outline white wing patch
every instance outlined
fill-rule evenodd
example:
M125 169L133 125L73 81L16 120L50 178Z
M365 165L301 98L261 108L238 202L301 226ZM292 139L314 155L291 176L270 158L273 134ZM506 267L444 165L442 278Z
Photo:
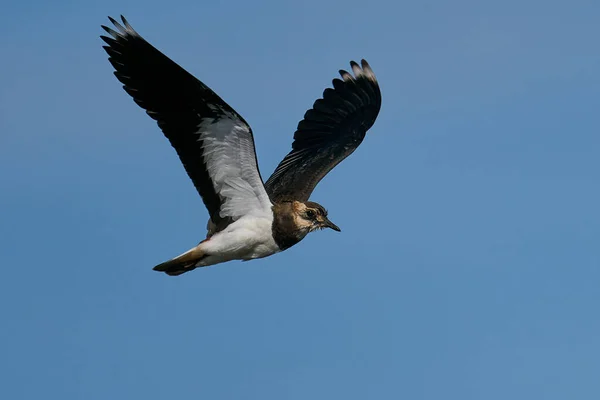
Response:
M265 190L256 162L253 139L247 125L234 116L228 113L221 118L213 119L205 117L198 127L199 140L203 141L203 156L208 173L211 178L216 193L224 199L219 213L222 218L230 217L236 220L245 215L271 213L272 204Z

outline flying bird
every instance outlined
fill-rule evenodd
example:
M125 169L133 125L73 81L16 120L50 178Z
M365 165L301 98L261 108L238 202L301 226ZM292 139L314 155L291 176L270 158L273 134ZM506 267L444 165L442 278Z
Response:
M258 168L252 131L248 123L212 90L150 44L121 16L122 24L109 17L115 29L101 25L110 36L101 36L115 75L129 95L158 125L177 153L189 177L195 186L209 213L206 238L196 246L179 256L156 266L154 270L174 276L202 267L234 260L248 260L266 257L289 248L303 239L308 233L319 229L330 228L339 232L340 228L328 219L328 214L324 207L309 200L311 193L324 176L358 147L375 121L381 107L381 93L374 73L365 60L350 63L352 73L340 69L341 78L333 79L333 88L328 88L298 124L291 150L280 163L269 179L264 184Z

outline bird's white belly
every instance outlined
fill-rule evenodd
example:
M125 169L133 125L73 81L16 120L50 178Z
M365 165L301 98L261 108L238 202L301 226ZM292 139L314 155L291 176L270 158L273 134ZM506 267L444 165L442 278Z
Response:
M224 230L215 234L208 240L202 244L202 249L207 255L207 257L198 262L197 266L205 266L232 260L247 260L265 257L280 251L272 236L272 216L255 216L249 215L243 217L231 224Z

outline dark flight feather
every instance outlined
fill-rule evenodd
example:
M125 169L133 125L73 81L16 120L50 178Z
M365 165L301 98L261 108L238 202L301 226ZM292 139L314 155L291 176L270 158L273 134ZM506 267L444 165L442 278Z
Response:
M362 59L362 67L354 62L350 62L354 75L340 69L341 79L333 79L333 88L325 89L322 99L316 100L312 108L306 112L295 133L291 151L281 162L265 184L266 190L273 202L290 201L307 201L316 186L323 177L357 148L363 140L368 129L373 125L381 107L381 95L378 83L368 63Z
M206 167L203 155L203 143L197 134L199 125L207 118L215 121L221 118L235 118L237 122L246 125L251 136L251 129L242 117L209 88L150 44L135 31L125 18L121 16L123 25L109 17L117 31L105 26L101 26L111 37L100 36L107 46L103 46L115 71L115 75L125 90L139 106L146 110L147 114L154 119L177 153L189 176L203 200L212 221L216 226L215 231L221 230L230 222L230 218L223 218L218 214L223 200L216 192Z

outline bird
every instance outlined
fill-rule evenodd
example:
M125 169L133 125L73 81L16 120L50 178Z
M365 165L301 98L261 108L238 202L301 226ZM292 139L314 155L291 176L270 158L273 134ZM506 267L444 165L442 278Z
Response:
M322 98L317 99L299 123L293 137L292 150L284 157L268 180L264 182L259 171L251 126L239 114L206 85L158 50L135 31L122 14L120 22L108 16L113 28L101 25L108 36L100 35L114 74L125 90L158 126L173 147L209 213L206 238L189 250L152 268L171 276L177 276L195 269L235 260L245 261L263 258L288 249L298 243L310 232L327 228L340 232L340 228L329 220L327 210L319 204L309 200L314 188L329 171L356 150L377 118L381 105L381 94L378 81L367 61L350 62L351 72L339 70L340 78L332 79L333 88L325 88Z

